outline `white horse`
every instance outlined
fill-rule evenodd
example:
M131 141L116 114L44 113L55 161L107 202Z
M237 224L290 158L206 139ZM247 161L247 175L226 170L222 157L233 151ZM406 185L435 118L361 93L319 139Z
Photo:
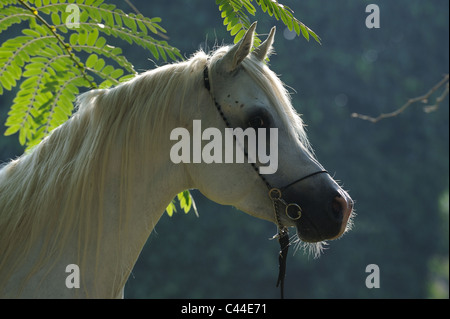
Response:
M238 44L220 48L210 54L199 52L187 61L164 66L144 73L112 89L90 91L78 97L78 111L30 152L11 162L0 171L0 297L69 298L75 297L106 298L122 297L125 283L147 239L173 197L183 190L195 188L217 203L233 206L256 217L275 222L282 230L294 225L300 239L306 242L318 242L339 237L347 230L354 203L347 193L325 172L313 155L300 118L292 107L288 94L278 77L267 67L265 60L271 50L274 34L274 28L265 42L251 52L255 23ZM192 134L194 119L200 119L204 127L214 127L223 131L226 126L236 127L277 128L279 161L276 173L263 176L257 172L258 163L174 163L170 158L171 147L176 143L168 137L174 128L184 128ZM66 266L75 264L79 267L79 288L68 287L66 279L74 273L66 272ZM268 196L268 186L274 187Z

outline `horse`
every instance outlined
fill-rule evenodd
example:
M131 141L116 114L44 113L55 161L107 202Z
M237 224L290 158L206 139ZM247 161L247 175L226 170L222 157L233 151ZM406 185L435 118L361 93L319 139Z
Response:
M272 50L275 32L273 27L264 43L252 50L255 27L255 22L236 45L220 47L207 54L201 50L187 60L166 65L144 72L113 88L92 90L79 95L74 115L30 151L5 165L0 171L0 296L4 298L123 298L124 286L149 235L175 195L187 189L197 189L210 199L220 204L232 206L255 217L276 223L282 236L288 227L295 227L299 240L320 247L320 243L338 238L350 228L353 211L353 200L324 169L316 158L307 138L302 119L292 106L289 93L282 82L268 66L267 59ZM201 120L204 126L223 130L228 127L256 128L276 128L278 133L277 146L280 157L276 172L264 175L257 171L261 161L237 163L196 161L176 163L169 158L174 142L169 137L174 128L182 128L193 134L193 120ZM68 265L75 265L79 272L79 287L68 287Z

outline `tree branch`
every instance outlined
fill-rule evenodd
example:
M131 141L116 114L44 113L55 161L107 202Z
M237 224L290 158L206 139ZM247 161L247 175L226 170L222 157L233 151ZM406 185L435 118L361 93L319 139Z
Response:
M125 0L125 1L135 12L135 13L139 15L139 14L142 15L141 13L134 5L130 0ZM162 33L158 31L157 31L156 35L157 35L164 39L168 41L169 39L169 37Z
M409 99L406 103L396 110L392 112L388 113L383 113L376 117L373 117L366 115L356 113L352 113L351 116L354 118L359 118L363 120L367 120L374 123L386 118L394 117L405 111L411 105L418 102L427 103L431 95L437 91L440 88L445 85L445 89L439 97L437 97L434 104L425 106L424 110L427 114L438 109L439 105L445 98L449 93L449 74L446 74L442 80L429 90L426 94L413 98Z

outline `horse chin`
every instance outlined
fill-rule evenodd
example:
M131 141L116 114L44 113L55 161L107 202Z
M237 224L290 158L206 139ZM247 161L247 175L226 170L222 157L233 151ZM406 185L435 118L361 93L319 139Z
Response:
M297 236L302 242L309 243L315 243L324 241L327 238L324 238L316 231L309 228L305 229L302 226L302 230L297 224L296 226L296 230Z
M315 258L319 258L323 252L327 247L325 247L329 244L325 241L307 241L307 239L302 239L302 237L298 231L297 229L296 236L295 234L291 243L293 245L294 253L301 249L306 254Z
M339 238L352 229L353 223L353 219L356 215L354 211L352 211L345 222L342 226L338 234L334 235L330 234L326 235L322 234L313 224L306 221L305 220L301 221L297 221L295 224L296 232L298 239L305 243L318 243L322 242L326 240L334 240Z

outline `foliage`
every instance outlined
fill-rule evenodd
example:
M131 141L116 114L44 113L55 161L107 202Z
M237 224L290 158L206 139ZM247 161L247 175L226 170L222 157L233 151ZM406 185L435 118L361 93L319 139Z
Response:
M179 203L180 208L187 214L193 206L194 210L194 211L197 215L197 210L195 206L195 204L189 191L186 190L176 195L176 197ZM175 201L172 201L168 206L166 209L167 214L171 217L173 216L173 213L177 211L175 204Z
M113 5L103 3L103 0L84 0L75 2L80 15L71 17L76 11L67 10L69 4L76 1L54 0L19 1L1 0L0 31L5 31L14 24L28 21L28 27L22 29L22 35L6 40L0 48L0 94L5 90L11 90L23 79L6 123L7 129L4 135L10 135L19 132L19 140L22 145L34 146L53 129L66 121L72 112L74 100L81 88L106 88L124 81L136 74L133 66L122 53L121 48L110 45L106 37L115 37L132 44L136 44L150 51L155 58L172 59L181 58L179 51L164 41L156 40L151 36L165 31L159 24L160 18L146 18L141 15L127 14ZM78 27L73 27L76 22Z
M237 43L244 35L246 30L250 26L251 22L248 14L255 16L256 12L256 8L252 4L253 0L216 0L216 3L219 7L223 20L223 24L227 26L227 29L234 38L234 43ZM298 36L301 34L308 42L310 35L320 44L320 39L317 34L304 24L294 17L293 10L275 0L255 0L255 3L261 7L262 11L275 18L282 21L287 26L290 31L294 30ZM261 41L256 37L256 45Z

